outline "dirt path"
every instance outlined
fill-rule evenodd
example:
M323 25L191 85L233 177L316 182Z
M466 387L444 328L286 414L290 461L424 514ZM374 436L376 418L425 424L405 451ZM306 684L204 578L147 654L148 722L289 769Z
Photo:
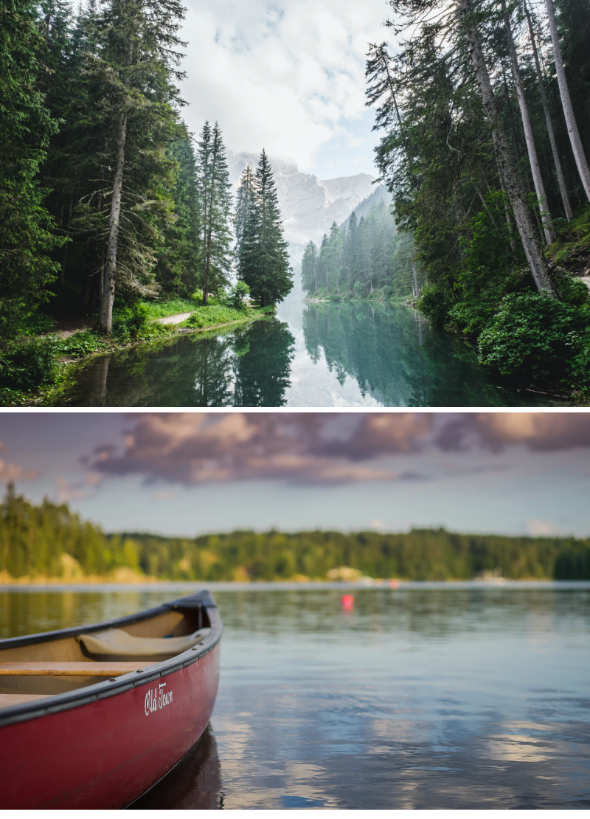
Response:
M180 323L188 318L195 311L190 311L192 312L188 312L162 317L155 320L157 324L158 323L165 325L175 325Z

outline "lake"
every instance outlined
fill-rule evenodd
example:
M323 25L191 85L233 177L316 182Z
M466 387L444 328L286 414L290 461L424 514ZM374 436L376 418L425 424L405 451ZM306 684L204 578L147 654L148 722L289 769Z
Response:
M62 405L85 406L153 406L162 407L227 406L310 406L367 407L390 406L526 406L551 404L547 397L500 388L478 364L473 350L456 338L434 331L420 313L407 307L364 302L305 304L301 292L296 292L280 305L276 317L212 336L184 335L156 348L134 348L94 359L78 373L74 386L60 399Z
M413 583L392 589L355 589L354 611L342 612L339 599L345 587L238 587L210 583L224 622L220 691L208 732L182 765L137 804L146 808L422 808L590 808L590 583L545 584ZM96 621L125 614L183 595L195 585L169 584L163 587L0 591L1 635L8 636Z

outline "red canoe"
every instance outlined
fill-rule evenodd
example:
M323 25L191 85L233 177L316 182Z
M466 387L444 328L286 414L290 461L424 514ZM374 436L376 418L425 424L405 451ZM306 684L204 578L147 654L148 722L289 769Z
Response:
M0 641L0 808L120 808L132 803L169 772L195 744L206 729L217 694L219 671L219 643L223 629L214 601L206 591L127 617L104 623Z

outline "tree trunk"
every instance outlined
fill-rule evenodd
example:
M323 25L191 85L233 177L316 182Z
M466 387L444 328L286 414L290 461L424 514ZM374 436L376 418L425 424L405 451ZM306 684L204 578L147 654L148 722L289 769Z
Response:
M559 153L544 82L544 74L539 57L531 15L528 4L524 1L524 9L528 25L536 71L539 94L544 114L545 122L551 148L552 156L564 212L568 220L574 218Z
M520 110L530 167L538 203L544 235L547 244L553 243L556 238L538 158L532 126L519 68L517 55L510 22L510 18L507 12L505 0L502 0L502 7L513 78Z
M416 298L418 297L420 292L418 283L417 274L416 264L414 261L412 264L412 285L413 297Z
M112 330L112 316L115 292L117 260L117 255L124 168L125 162L125 147L127 131L127 112L120 115L117 139L117 153L112 195L106 258L103 270L103 278L101 292L100 317L100 328L109 335Z
M511 145L505 134L497 104L493 92L477 31L470 17L472 13L469 0L456 0L456 7L462 19L462 25L469 44L470 59L479 84L481 97L484 110L490 122L493 142L506 192L511 205L517 227L530 270L538 290L554 295L547 268L536 231L534 217L527 203L527 194L519 177L517 162Z
M590 201L590 171L583 147L574 113L568 86L558 35L553 4L553 0L544 0L548 16L556 70L562 106L572 150L580 178L582 182L588 203Z

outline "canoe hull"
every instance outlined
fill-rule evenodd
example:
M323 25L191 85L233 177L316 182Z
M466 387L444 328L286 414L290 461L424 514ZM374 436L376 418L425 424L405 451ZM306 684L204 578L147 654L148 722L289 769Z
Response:
M190 664L143 684L137 685L98 700L2 728L0 748L0 808L87 808L119 808L130 804L175 766L198 740L206 729L216 698L219 676L219 642L211 650Z

